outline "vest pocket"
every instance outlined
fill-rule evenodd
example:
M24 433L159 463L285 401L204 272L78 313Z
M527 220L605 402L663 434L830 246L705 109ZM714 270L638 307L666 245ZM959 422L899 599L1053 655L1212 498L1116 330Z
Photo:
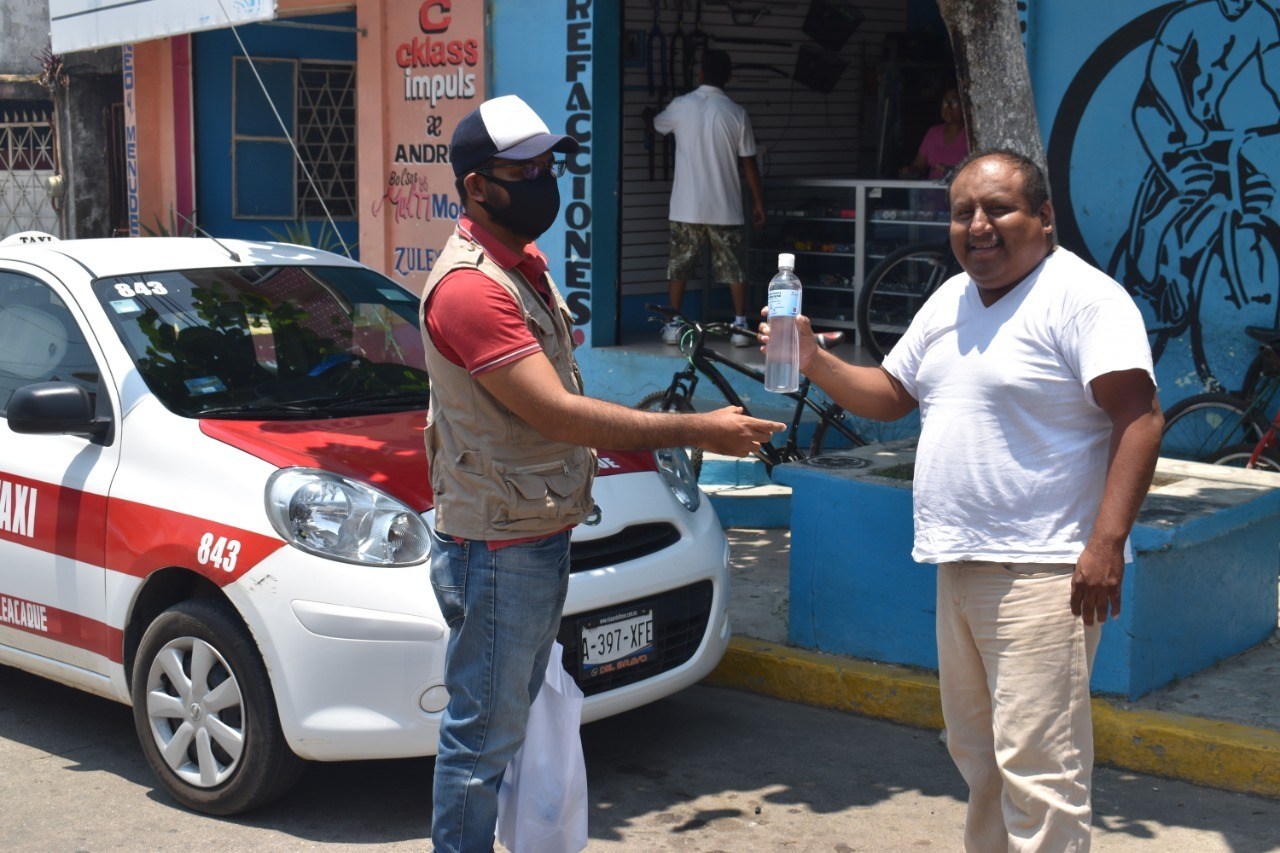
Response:
M545 313L535 313L531 311L528 316L527 325L531 333L541 346L548 359L554 361L560 355L562 348L555 328L553 319Z
M570 524L578 521L582 513L584 485L590 481L580 473L571 470L566 460L524 466L509 466L495 462L494 467L507 493L507 499L501 502L493 525L500 530L542 529L549 520Z

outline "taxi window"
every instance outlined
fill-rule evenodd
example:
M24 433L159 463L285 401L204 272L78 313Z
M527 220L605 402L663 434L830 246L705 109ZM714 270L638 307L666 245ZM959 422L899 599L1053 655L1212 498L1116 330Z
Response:
M99 375L99 369L75 320L62 301L45 283L28 276L0 270L0 413L4 413L14 392L19 388L34 383L50 381L68 381L85 388L92 397L96 397Z
M333 417L362 410L424 409L429 396L425 357L417 321L417 297L371 270L361 268L266 265L207 269L189 269L98 279L93 287L146 385L168 409L183 416L265 418Z

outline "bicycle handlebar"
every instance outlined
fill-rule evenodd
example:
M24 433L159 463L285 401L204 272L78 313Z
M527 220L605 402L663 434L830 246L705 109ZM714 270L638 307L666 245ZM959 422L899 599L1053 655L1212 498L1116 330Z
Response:
M652 303L647 303L646 308L654 313L659 314L668 321L679 321L697 330L721 334L740 334L752 336L756 334L753 330L731 323L720 322L700 323L685 316L677 309ZM650 320L657 321L657 317L651 317Z
M660 315L668 321L679 321L699 331L727 335L742 335L755 338L757 331L733 323L717 322L701 324L687 318L678 309L653 303L646 303L646 308L652 312ZM814 335L817 344L820 348L828 350L845 341L845 333L841 331L819 332L815 330ZM651 317L650 320L657 321L658 317Z

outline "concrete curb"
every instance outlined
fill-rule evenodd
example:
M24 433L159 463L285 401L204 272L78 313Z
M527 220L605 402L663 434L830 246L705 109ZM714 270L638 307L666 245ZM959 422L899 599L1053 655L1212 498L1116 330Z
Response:
M1233 791L1280 798L1280 732L1172 713L1134 710L1106 699L1092 699L1097 763ZM829 708L938 731L943 727L937 678L930 672L813 652L735 635L721 663L706 680L711 684L754 692L817 707Z

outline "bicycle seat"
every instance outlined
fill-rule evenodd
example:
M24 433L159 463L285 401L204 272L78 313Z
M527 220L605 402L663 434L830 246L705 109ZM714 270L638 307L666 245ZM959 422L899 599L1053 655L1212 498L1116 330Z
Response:
M1280 344L1280 329L1262 327L1260 326L1248 326L1244 329L1248 335L1255 340L1264 345L1275 347Z
M830 331L826 332L814 332L815 340L818 346L823 349L828 350L832 349L845 341L847 335L842 331Z

